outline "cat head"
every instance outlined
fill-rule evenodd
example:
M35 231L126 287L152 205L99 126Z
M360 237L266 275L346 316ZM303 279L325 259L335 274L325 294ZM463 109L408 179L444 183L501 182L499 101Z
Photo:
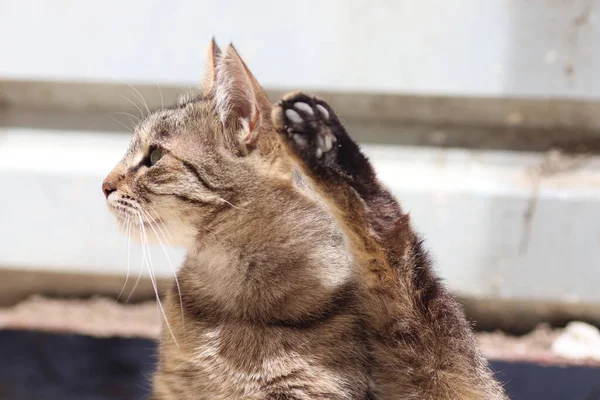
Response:
M190 247L200 235L209 233L223 213L234 212L258 194L261 177L274 171L287 173L289 168L281 155L282 151L270 121L271 104L264 92L231 44L222 53L213 40L209 45L207 66L201 95L180 100L176 105L159 109L149 114L136 126L128 149L122 159L104 181L102 187L109 209L126 229L142 240L169 232L171 243Z

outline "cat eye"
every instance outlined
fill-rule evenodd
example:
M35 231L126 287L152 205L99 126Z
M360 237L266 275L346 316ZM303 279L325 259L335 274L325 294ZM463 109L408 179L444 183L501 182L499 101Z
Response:
M149 156L150 164L151 166L155 164L162 158L164 151L161 147L157 147L153 149L152 149Z

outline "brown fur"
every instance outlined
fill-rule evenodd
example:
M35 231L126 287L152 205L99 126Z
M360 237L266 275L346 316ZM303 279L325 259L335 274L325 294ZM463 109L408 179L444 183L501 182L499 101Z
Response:
M282 102L272 112L274 124L290 154L299 164L331 207L337 220L349 238L353 253L361 268L364 286L362 299L373 364L372 374L376 394L383 399L505 399L503 391L491 375L486 362L478 351L470 328L459 306L447 292L433 272L428 258L422 247L420 239L411 228L408 215L404 214L393 196L378 180L370 163L346 132L332 109L324 101L296 92L285 96ZM325 139L332 141L332 146L325 146ZM326 110L324 116L319 107ZM287 115L291 111L294 117Z
M179 285L174 286L164 304L166 319L160 344L159 361L153 381L153 399L369 399L369 354L359 311L357 281L344 237L320 200L294 182L290 160L284 156L270 121L271 106L257 83L232 47L220 54L213 44L209 52L209 86L201 96L152 113L136 129L128 152L103 185L109 206L123 224L133 223L133 232L144 240L145 236L168 230L176 243L188 247L187 257L178 274ZM157 148L164 149L162 157L153 164L151 154Z
M203 95L150 114L137 127L126 155L105 180L103 187L109 207L128 230L143 241L169 233L170 240L189 249L186 259L164 304L166 319L160 344L159 361L153 382L153 399L362 399L503 399L502 394L479 354L462 313L434 276L417 238L393 197L378 183L373 170L356 145L344 147L343 157L327 165L296 150L289 140L278 140L275 127L287 139L287 122L281 106L274 111L262 88L231 45L222 54L214 41L210 43ZM343 142L349 139L331 109L323 102L338 125L329 124ZM294 158L312 184L294 169ZM292 94L286 104L300 99Z

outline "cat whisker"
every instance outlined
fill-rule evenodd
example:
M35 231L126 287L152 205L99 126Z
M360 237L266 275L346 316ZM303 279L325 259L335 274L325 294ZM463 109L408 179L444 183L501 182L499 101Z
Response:
M156 278L154 274L152 263L146 232L144 225L145 220L142 214L138 211L137 215L138 215L139 224L142 236L142 246L144 259L145 259L151 281L156 297L157 301L157 305L164 320L167 328L177 347L180 347L170 325L160 298L157 285Z
M141 108L133 101L127 97L121 94L121 97L128 101L129 102L139 111L142 118L144 118L144 114Z
M130 113L119 111L118 112L114 112L111 114L116 114L123 115L127 116L131 118L135 118L138 123L141 121L140 118Z
M150 110L147 103L139 91L132 85L119 77L113 76L113 77L129 87L136 93L136 97L138 97L140 101L141 100L145 107L148 115L150 114ZM121 95L123 97L129 101L136 106L140 112L141 116L144 117L144 113L141 110L137 105L127 98L125 96Z
M124 219L132 214L133 209L131 205L123 203L119 203L117 200L117 203L112 202L110 203L109 204L110 209L115 212L118 218L118 222L119 226L120 229L124 229L123 228Z
M164 101L162 91L160 85L159 81L158 83L157 81L157 86L159 91L161 102L161 108L164 108Z
M118 229L123 230L124 225L124 221L122 219L118 219L117 221Z
M126 220L128 220L129 224L127 232L128 244L128 270L126 279L123 287L119 296L120 297L126 286L128 278L130 274L131 246L131 239L132 231L134 228L134 216L130 210L137 212L137 209L133 207L129 202L122 201L119 206L111 205L116 209L123 212L121 215L125 215ZM143 266L138 270L138 274L133 286L124 302L128 303L131 299L131 298L135 292L141 280L143 271ZM141 230L140 232L140 238L141 236Z
M179 282L176 271L171 261L167 251L160 237L162 235L163 239L169 244L162 230L158 224L155 219L150 216L149 213L140 207L139 210L145 217L154 233L166 257L168 263L171 269L177 287L181 310L182 322L184 318L184 312L182 298L181 290ZM153 227L154 223L159 232Z
M145 207L148 207L152 213L155 215L153 216L148 212L147 212L152 218L155 221L162 226L165 232L168 237L168 240L166 237L167 243L170 247L173 239L173 238L171 233L164 222L160 219L157 212L150 204L146 204Z
M143 270L143 266L142 266L139 271L135 282L126 300L126 303L128 303L133 295L138 286L142 276Z
M116 111L110 114L115 114L124 115L128 117L132 124L133 124L133 122L132 118L135 118L136 122L138 122L138 124L141 120L139 117L130 113L127 113L123 111Z
M134 90L138 97L143 103L146 109L148 115L151 113L149 107L147 103L138 89L137 89L132 85L124 81L122 81L126 84L132 89Z
M118 296L117 297L117 301L120 299L127 285L130 273L130 253L131 245L130 247L131 233L131 218L128 214L126 217L127 228L126 226L127 244L127 268L126 277L122 288Z
M128 304L130 300L138 286L142 276L143 270L143 265L142 265L139 270L138 273L136 280L126 300L124 301ZM140 240L141 238L141 231L140 233Z
M140 118L130 113L124 112L114 112L111 114L115 114L127 116L128 119L132 127L128 127L129 132L134 130L136 125L140 123ZM114 119L112 116L110 117ZM122 126L125 124L121 124ZM135 118L135 123L134 121Z
M111 116L110 118L117 123L124 127L127 131L131 131L133 129L122 122L115 118Z

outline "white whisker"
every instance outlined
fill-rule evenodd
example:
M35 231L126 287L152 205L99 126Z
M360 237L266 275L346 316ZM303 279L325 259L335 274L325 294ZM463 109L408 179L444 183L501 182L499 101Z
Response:
M131 131L132 129L132 127L130 127L124 124L124 123L113 117L110 117L111 119L119 124L124 127L127 131Z
M133 123L133 120L132 122L131 118L135 118L138 123L141 121L140 118L130 113L124 112L113 112L113 114L116 114L128 116L131 122Z
M138 286L141 279L143 270L143 266L142 266L139 271L135 282L126 300L126 303L128 303L133 295Z
M118 227L121 231L124 227L124 221L123 221L120 219L118 219L117 222Z
M143 271L143 264L139 269L137 277L131 290L130 291L128 296L125 302L128 303L135 292L141 280ZM131 217L132 219L132 226L133 224L133 217ZM141 231L140 233L140 240L141 238Z
M145 259L149 274L155 293L158 307L164 319L166 326L170 333L177 347L180 347L173 332L163 307L158 291L158 289L152 265L152 261L148 245L147 237L144 225L144 218L140 212L138 211L139 224L142 236L142 246L144 253L144 259Z
M120 299L127 285L129 279L130 271L130 253L131 245L130 247L131 231L131 218L128 214L126 217L127 229L126 227L127 243L127 268L126 277L122 288L118 296L117 297L117 301Z
M140 100L141 100L145 107L148 115L150 114L150 110L147 103L139 91L132 85L124 81L122 81L126 84L132 89L134 90Z
M147 111L147 115L151 114L150 113L150 110L147 103L139 91L134 86L120 78L115 76L116 79L130 87L137 95L136 97L137 97L141 100L145 107ZM142 117L144 117L144 113L136 106L140 112Z
M157 85L159 92L161 100L161 108L164 108L164 101L162 91L159 83L157 81Z
M171 261L167 251L160 237L162 235L163 239L169 244L167 239L161 228L158 224L155 219L150 216L148 212L141 208L138 210L144 215L155 235L166 257L168 263L171 269L177 287L181 310L182 322L184 318L184 312L182 299L181 290L176 270L173 265ZM159 232L154 228L153 224L155 224Z
M153 212L154 216L147 212L151 217L154 221L159 221L162 226L168 237L168 240L166 237L167 244L171 247L172 247L171 243L172 243L173 238L170 231L168 229L164 222L160 221L157 211L149 204L144 205L149 208Z
M142 118L144 118L144 114L140 107L134 102L132 100L121 94L121 98L122 97L129 102L139 111Z

